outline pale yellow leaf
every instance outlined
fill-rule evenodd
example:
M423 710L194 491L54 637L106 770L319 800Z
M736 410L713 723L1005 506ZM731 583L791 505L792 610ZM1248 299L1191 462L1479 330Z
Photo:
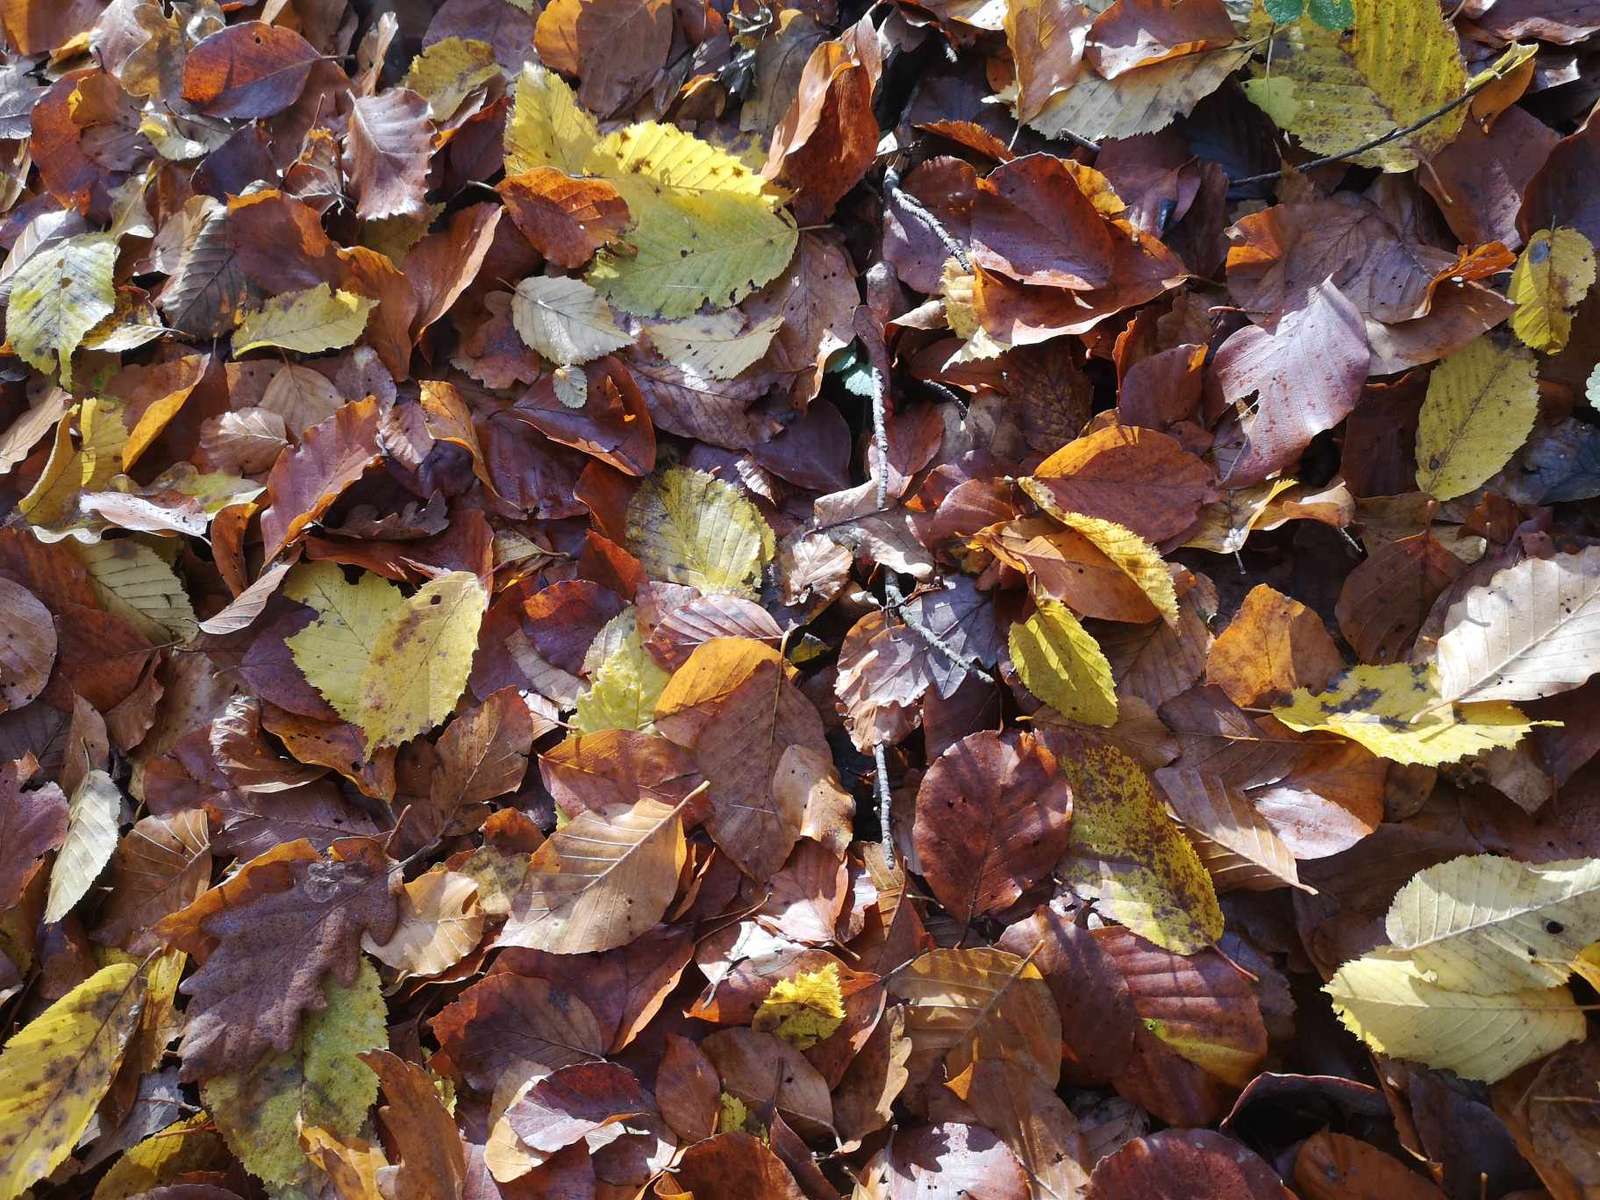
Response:
M1325 988L1344 1025L1378 1052L1458 1073L1466 1078L1492 1082L1586 1034L1586 1021L1567 986L1496 993L1450 991L1432 984L1410 961L1369 956L1344 964Z
M1505 992L1563 984L1573 971L1573 962L1588 944L1600 938L1600 858L1529 865L1492 854L1463 856L1420 871L1395 895L1388 912L1385 929L1393 946L1408 951L1414 964L1440 986L1458 991Z

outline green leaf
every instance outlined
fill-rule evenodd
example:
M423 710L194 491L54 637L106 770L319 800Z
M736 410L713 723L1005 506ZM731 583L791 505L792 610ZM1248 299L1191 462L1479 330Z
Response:
M297 1122L319 1126L345 1138L357 1134L378 1092L378 1077L357 1057L363 1052L388 1046L386 1011L376 970L363 958L354 984L348 988L331 981L326 988L327 1007L310 1012L289 1051L273 1054L248 1070L216 1076L202 1084L201 1095L228 1144L248 1170L270 1184L289 1185L309 1176L309 1165L298 1139Z
M84 234L66 239L33 255L16 272L6 313L6 336L18 356L47 374L59 367L63 386L71 383L71 356L88 333L115 310L114 272L118 251L116 240L109 234Z
M342 290L332 291L326 282L313 287L272 297L262 308L243 313L234 334L233 351L236 356L262 347L277 347L305 354L314 354L351 345L362 333L375 300Z
M1300 18L1303 12L1305 0L1264 0L1264 8L1270 18L1276 23L1282 25L1288 24Z
M49 1174L68 1157L109 1088L141 1010L144 990L137 963L120 963L103 968L61 998L10 1039L0 1057L0 1197L15 1198L37 1180Z
M1351 27L1356 21L1355 9L1352 0L1309 0L1309 15L1314 22L1331 31L1342 31Z

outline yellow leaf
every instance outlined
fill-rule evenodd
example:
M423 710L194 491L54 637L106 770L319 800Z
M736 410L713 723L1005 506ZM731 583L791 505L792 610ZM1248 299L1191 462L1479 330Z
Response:
M1410 952L1411 961L1437 985L1458 991L1503 992L1555 986L1566 981L1586 946L1600 937L1600 858L1531 865L1490 854L1460 857L1419 871L1393 898L1386 919L1386 933L1394 947Z
M1446 358L1433 372L1419 416L1416 450L1418 487L1442 502L1471 492L1499 471L1530 434L1539 408L1534 356L1520 348L1501 349L1486 335Z
M757 508L732 485L692 468L671 467L645 482L635 494L627 509L627 543L649 578L692 586L706 593L727 593L753 598L757 595L762 568L774 552L774 535Z
M236 356L262 347L277 347L305 354L349 346L361 336L369 313L378 301L343 290L333 291L326 282L313 287L276 296L260 308L242 313L234 334L233 352Z
M595 644L603 649L603 655L590 674L590 686L578 699L571 727L577 733L592 733L610 729L647 730L652 729L655 707L669 676L646 650L639 632L635 611L630 608L612 619L595 638Z
M769 1032L803 1051L831 1036L841 1024L845 1015L838 965L829 962L817 971L799 971L793 978L780 980L763 1000L752 1021L752 1029Z
M627 248L603 248L587 278L623 310L637 314L683 317L708 304L716 308L729 308L782 272L796 249L798 233L792 217L778 211L760 176L736 157L670 125L646 121L609 135L594 151L584 169L611 182L624 199L634 223L625 236Z
M453 708L469 674L488 595L472 572L451 572L427 583L408 599L393 585L372 573L363 573L356 584L347 584L335 563L300 565L287 578L283 594L313 608L319 614L311 624L286 640L297 666L341 717L361 729L367 754L379 746L399 744L440 724Z
M496 944L529 947L563 955L603 951L628 944L661 920L677 889L678 879L687 851L680 815L682 802L674 807L644 796L628 808L614 808L605 815L586 809L549 837L534 854L524 884L512 901L511 914Z
M1572 329L1572 309L1580 302L1596 280L1595 249L1582 232L1564 227L1539 231L1530 238L1513 271L1507 296L1518 305L1511 321L1514 332L1529 347L1545 353L1555 353L1565 347Z
M454 115L469 94L500 74L492 47L488 42L458 37L448 37L432 44L413 60L402 85L421 95L428 102L431 118L441 123Z
M740 159L673 126L646 121L600 137L595 121L579 105L570 87L549 69L531 65L523 69L505 139L507 174L516 175L547 165L574 176L600 177L613 185L624 200L633 223L620 246L603 250L587 279L621 309L641 315L687 316L707 304L726 309L782 272L794 252L799 234L790 215L778 211L779 200L756 171Z
M117 242L111 234L84 234L65 239L32 255L13 275L5 322L6 337L15 353L36 368L49 374L59 367L63 386L71 386L71 357L90 330L115 310L114 271L118 253Z
M505 132L506 175L515 176L545 165L570 174L581 174L592 149L601 138L595 120L579 105L573 91L553 72L538 64L527 64L517 82L514 107Z
M1586 1021L1567 986L1496 993L1450 991L1430 983L1414 964L1406 960L1369 956L1344 964L1325 988L1343 1024L1376 1051L1458 1073L1466 1078L1494 1082L1569 1042L1585 1037Z
M1043 601L1029 620L1011 625L1009 640L1010 657L1027 690L1070 719L1110 728L1117 720L1117 702L1111 668L1098 644L1066 606L1054 601Z
M144 987L136 963L122 963L104 967L61 998L11 1038L0 1055L0 1197L16 1197L67 1159L110 1085L139 1016Z
M213 1129L210 1116L203 1112L169 1125L128 1149L111 1167L96 1186L92 1200L132 1200L189 1172L224 1169L229 1157L223 1141Z
M1491 749L1512 747L1534 726L1516 707L1501 700L1450 705L1442 703L1434 671L1425 664L1362 665L1349 670L1329 690L1313 695L1306 689L1297 689L1288 705L1272 709L1273 717L1298 732L1325 731L1349 738L1379 756L1400 764L1436 766L1456 762Z
M377 1076L358 1058L362 1052L388 1046L386 1011L376 970L363 957L354 983L346 988L331 979L326 986L327 1006L310 1012L289 1050L272 1054L249 1069L213 1077L202 1084L201 1095L231 1149L248 1170L270 1184L287 1185L313 1178L298 1136L299 1123L320 1126L338 1136L356 1135L379 1090Z
M633 336L619 329L604 298L584 281L558 276L533 276L520 281L511 300L512 322L520 337L530 348L560 366L578 366L633 343Z
M1295 135L1309 151L1333 155L1410 125L1462 95L1469 84L1456 33L1435 0L1354 0L1355 19L1351 31L1325 29L1314 21L1301 20L1279 29L1271 55L1261 55L1253 77L1244 84L1247 95L1277 124ZM1460 130L1466 113L1464 105L1405 136L1352 157L1353 163L1392 172L1408 171L1452 142Z
M18 502L17 509L37 530L55 531L57 540L71 530L87 527L77 503L82 492L105 489L121 469L121 453L128 434L121 420L121 407L115 400L92 396L57 423L56 437L44 469L31 491ZM74 447L71 436L74 414L77 419L80 445Z
M1166 813L1144 768L1121 750L1084 739L1057 758L1073 790L1073 817L1068 854L1056 872L1060 878L1082 894L1098 897L1104 913L1160 947L1181 954L1193 954L1216 941L1223 932L1223 918L1212 881L1197 852Z

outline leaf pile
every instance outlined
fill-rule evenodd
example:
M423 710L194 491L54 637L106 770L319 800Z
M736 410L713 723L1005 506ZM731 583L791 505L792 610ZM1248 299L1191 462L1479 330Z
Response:
M1586 0L718 0L265 0L3 0L0 37L0 1200L1440 1200L1600 1196L1600 809L1600 116L1600 5Z

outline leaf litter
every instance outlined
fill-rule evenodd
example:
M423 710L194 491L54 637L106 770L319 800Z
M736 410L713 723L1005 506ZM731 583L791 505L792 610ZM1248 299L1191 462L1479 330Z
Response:
M1593 1010L1600 981L1600 416L1600 129L1588 112L1600 7L1517 0L895 0L891 3L446 0L434 5L15 2L0 5L0 493L0 1200L637 1200L1157 1200L1588 1197L1600 1190Z

